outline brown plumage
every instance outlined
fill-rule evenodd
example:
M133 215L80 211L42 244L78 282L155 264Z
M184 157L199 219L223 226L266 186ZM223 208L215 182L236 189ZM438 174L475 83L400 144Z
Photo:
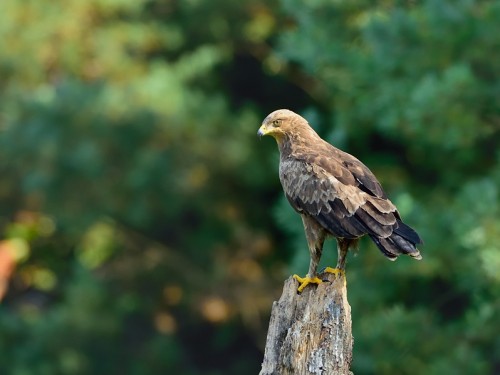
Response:
M259 135L271 135L276 139L280 153L279 177L286 196L292 207L301 215L311 256L311 260L308 275L305 279L295 277L302 282L301 289L311 282L316 283L322 282L316 277L324 241L327 236L335 236L338 244L338 258L337 269L344 271L347 252L363 235L368 235L387 258L394 261L400 254L406 254L415 259L421 259L420 251L415 247L422 242L417 233L403 222L395 206L386 196L380 184L370 170L355 157L336 148L320 138L304 118L289 110L284 109L273 112L266 117L258 131Z

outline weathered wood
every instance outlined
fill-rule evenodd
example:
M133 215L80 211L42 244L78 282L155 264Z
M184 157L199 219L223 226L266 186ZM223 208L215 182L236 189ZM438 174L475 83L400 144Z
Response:
M352 351L353 343L351 319L351 309L348 303L345 276L338 276L331 274L323 274L319 278L330 281L317 286L311 285L306 287L302 294L297 294L297 282L291 277L285 281L283 292L281 298L273 304L266 345L264 359L260 375L282 375L287 374L302 375L329 375L336 374L345 375L352 374L349 369L352 359Z

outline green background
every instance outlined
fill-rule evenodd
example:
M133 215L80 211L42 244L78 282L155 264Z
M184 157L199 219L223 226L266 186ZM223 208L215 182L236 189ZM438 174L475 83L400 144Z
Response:
M280 107L301 113L326 140L358 157L373 170L404 218L424 239L421 262L404 257L393 263L387 261L370 241L362 240L357 253L348 257L347 274L355 340L353 370L355 374L496 374L500 372L500 2L484 0L439 1L225 0L1 0L0 5L0 288L0 373L5 375L104 374L257 374L260 368L272 301L280 296L283 280L293 273L306 274L309 258L300 220L283 197L277 174L278 151L272 138L257 139L256 132L266 114ZM328 240L322 265L336 264L335 242Z

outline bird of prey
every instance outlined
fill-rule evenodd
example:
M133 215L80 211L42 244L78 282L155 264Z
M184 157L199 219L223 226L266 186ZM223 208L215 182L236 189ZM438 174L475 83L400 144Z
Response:
M328 267L324 271L340 274L344 272L347 252L350 248L355 246L360 237L368 235L386 257L393 261L402 253L420 261L421 255L416 246L423 242L414 230L402 222L400 215L395 206L387 197L373 173L355 157L338 149L325 141L313 130L304 118L287 109L280 109L273 112L266 117L258 131L258 136L269 135L276 139L280 153L279 176L286 197L293 208L301 215L311 258L308 274L304 277L294 276L299 282L299 293L310 283L320 284L322 280L318 278L317 271L325 240L329 235L337 239L338 261L335 269Z

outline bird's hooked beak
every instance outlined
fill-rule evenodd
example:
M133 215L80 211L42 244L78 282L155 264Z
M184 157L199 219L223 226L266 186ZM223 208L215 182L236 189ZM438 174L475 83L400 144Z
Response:
M267 134L267 127L265 123L263 123L259 129L257 133L257 134L260 138L265 135Z

